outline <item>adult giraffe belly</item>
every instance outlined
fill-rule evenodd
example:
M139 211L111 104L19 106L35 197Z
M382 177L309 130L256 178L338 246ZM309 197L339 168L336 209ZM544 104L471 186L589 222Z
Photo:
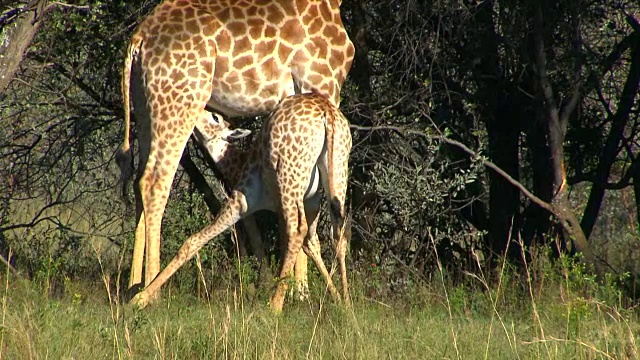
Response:
M209 100L208 105L216 111L228 117L245 117L265 115L271 112L283 98L295 93L294 83L290 73L280 79L257 79L251 74L246 74L233 71L230 75L226 75L223 82L220 77L214 76L212 94Z

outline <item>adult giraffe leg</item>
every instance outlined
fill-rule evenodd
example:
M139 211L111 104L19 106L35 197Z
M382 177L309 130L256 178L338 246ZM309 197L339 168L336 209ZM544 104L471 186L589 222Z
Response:
M163 143L164 147L157 141L152 141L150 154L142 177L140 181L140 186L144 214L141 218L144 222L145 274L145 284L150 284L160 270L160 250L161 222L170 192L170 188L183 150L193 127L187 131L176 131L170 134L165 130L159 128L153 129L152 140L156 135L158 139L171 139Z
M128 285L129 289L142 285L142 279L144 260L144 254L146 237L144 211L141 209L137 217L138 221L136 226L134 238L134 244L130 277Z
M140 184L142 178L148 162L151 144L151 120L146 109L147 104L142 85L142 80L137 71L133 75L136 79L131 85L131 92L135 100L135 106L136 126L138 137L138 165L133 185L136 207L136 225L134 239L134 245L130 277L129 282L129 289L137 288L144 285L142 281L145 251L146 235L145 215Z

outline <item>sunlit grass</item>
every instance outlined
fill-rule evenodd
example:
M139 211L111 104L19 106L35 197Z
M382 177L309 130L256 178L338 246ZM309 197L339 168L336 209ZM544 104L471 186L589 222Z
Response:
M36 283L19 279L2 272L2 324L0 342L2 359L63 358L158 358L162 359L205 358L315 359L336 358L363 359L387 358L434 359L633 359L639 357L637 344L640 325L635 311L574 293L565 282L550 282L530 293L518 293L512 285L517 281L505 273L501 288L490 284L477 275L469 277L481 286L454 286L441 283L415 285L408 294L397 294L391 298L373 298L365 290L366 282L376 279L354 279L354 304L351 310L332 303L317 283L312 289L314 296L307 302L287 302L284 312L278 316L271 313L266 303L268 290L256 296L241 293L239 288L214 289L209 299L167 288L160 303L139 312L122 303L106 290L105 284L70 283L61 299L51 299Z

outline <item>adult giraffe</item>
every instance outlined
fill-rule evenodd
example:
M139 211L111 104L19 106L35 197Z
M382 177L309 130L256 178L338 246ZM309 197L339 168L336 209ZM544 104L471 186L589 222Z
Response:
M182 153L189 137L195 129L199 140L205 143L219 135L207 130L207 124L217 119L204 109L207 105L225 116L254 116L267 114L284 98L295 93L314 91L327 97L335 106L339 105L341 87L352 64L354 49L341 21L339 9L341 0L224 0L216 1L194 0L165 0L142 22L131 37L124 64L122 87L125 115L125 138L119 157L124 179L131 168L130 129L130 100L137 118L140 158L136 180L137 223L129 287L138 286L142 280L143 253L145 257L145 285L149 285L159 272L161 222L172 182Z

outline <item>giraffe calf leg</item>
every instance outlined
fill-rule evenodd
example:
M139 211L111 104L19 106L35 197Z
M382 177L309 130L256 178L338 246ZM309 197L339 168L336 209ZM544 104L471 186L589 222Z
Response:
M291 297L296 298L300 301L306 301L309 297L309 289L307 277L307 265L308 261L307 257L304 252L300 251L298 254L294 268L294 274L296 282L295 295Z
M329 272L321 257L320 250L320 245L318 241L317 235L314 235L303 247L304 252L313 260L316 266L325 280L328 289L331 295L336 302L340 302L340 296L332 280Z
M287 292L288 286L288 282L291 277L295 261L295 257L291 256L289 253L285 258L283 262L279 280L276 289L269 302L271 309L276 313L281 313L284 303L285 295Z
M351 305L349 290L347 275L346 264L347 242L347 238L344 233L344 228L340 230L340 237L336 246L336 253L338 258L340 270L341 279L343 296L345 304Z

